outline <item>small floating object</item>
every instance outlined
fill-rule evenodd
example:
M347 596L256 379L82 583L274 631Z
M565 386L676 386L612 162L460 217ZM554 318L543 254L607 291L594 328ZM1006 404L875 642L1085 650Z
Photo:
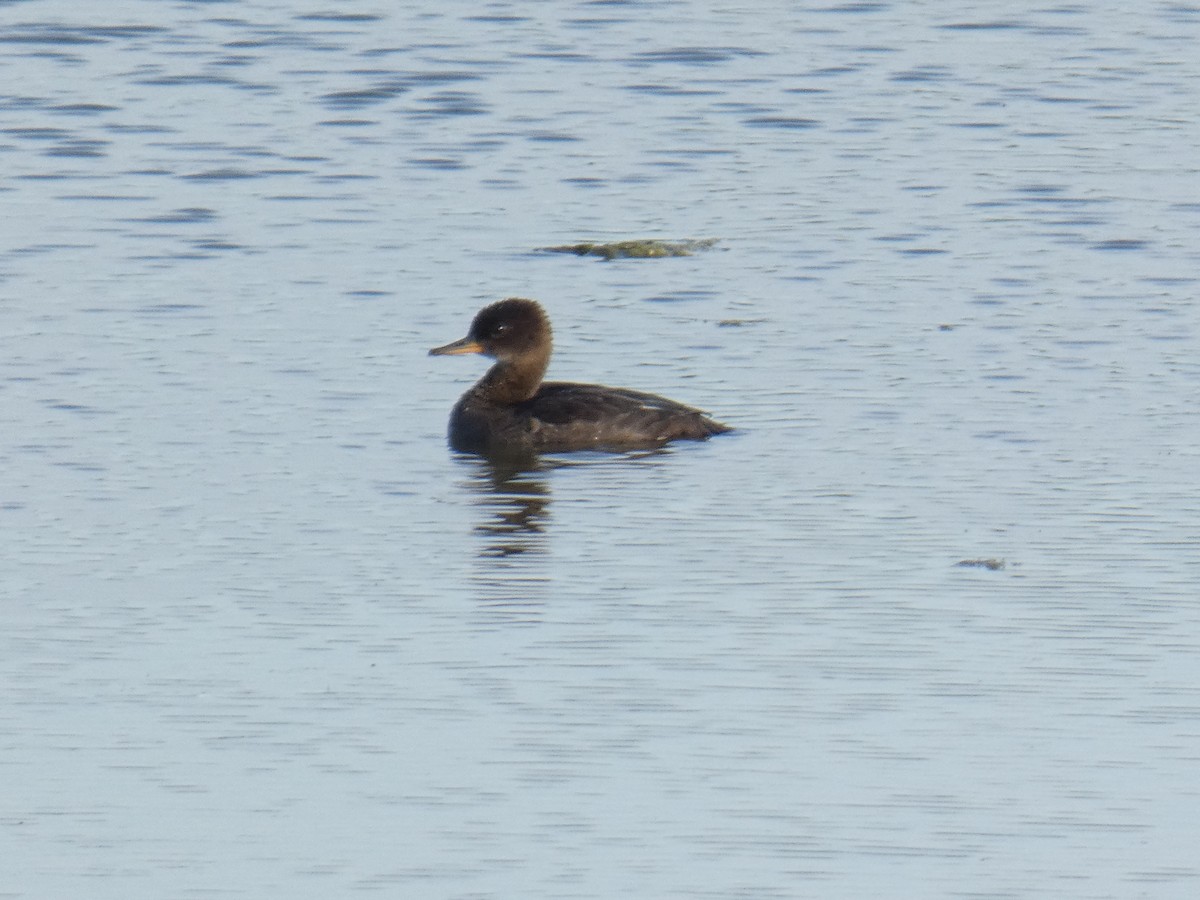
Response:
M1006 563L1004 559L992 558L979 558L977 559L965 559L958 562L956 566L960 567L983 568L994 571L1006 568Z
M605 243L591 242L540 248L541 252L566 253L581 256L593 256L608 260L622 258L643 259L692 256L695 251L710 249L717 243L719 239L703 239L672 241L666 241L654 239L640 239Z

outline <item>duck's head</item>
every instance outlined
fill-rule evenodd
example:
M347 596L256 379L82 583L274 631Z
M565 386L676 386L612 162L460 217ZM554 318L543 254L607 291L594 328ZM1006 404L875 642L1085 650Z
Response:
M508 298L485 307L475 317L466 337L446 345L429 350L430 355L454 355L478 353L505 363L528 357L548 358L552 337L549 320L540 304L532 300L520 298Z

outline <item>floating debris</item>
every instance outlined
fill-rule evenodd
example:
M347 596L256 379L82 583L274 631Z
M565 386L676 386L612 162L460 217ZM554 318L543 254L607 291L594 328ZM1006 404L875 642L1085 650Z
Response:
M992 571L1004 569L1006 567L1006 563L1004 559L990 558L980 558L976 559L965 559L958 562L956 566L961 567L984 568Z
M692 256L695 251L709 249L716 244L718 239L667 241L652 239L630 240L605 243L591 242L540 248L542 252L568 253L580 256L593 256L608 260L621 258L642 259Z

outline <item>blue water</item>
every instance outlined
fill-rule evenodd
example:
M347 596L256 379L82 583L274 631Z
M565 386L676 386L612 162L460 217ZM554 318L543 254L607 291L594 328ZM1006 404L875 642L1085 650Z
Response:
M1198 353L1200 8L1163 2L1135 7L868 3L711 8L683 2L298 7L281 2L105 3L29 0L0 6L0 612L0 898L94 897L757 898L1192 898L1200 888L1197 758L1200 748L1200 425ZM655 454L558 456L516 472L448 452L443 433L452 402L483 370L477 358L428 359L427 349L462 336L478 307L507 294L541 299L556 324L552 377L648 389L707 409L737 432ZM684 259L605 261L537 252L548 245L641 237L719 239L714 249Z

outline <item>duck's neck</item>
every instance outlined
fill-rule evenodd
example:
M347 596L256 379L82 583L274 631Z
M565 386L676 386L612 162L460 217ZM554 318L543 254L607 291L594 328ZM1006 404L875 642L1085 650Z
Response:
M494 402L505 404L515 404L530 399L538 390L548 366L550 354L548 347L545 353L527 353L514 360L501 360L494 365L477 385L475 390Z

